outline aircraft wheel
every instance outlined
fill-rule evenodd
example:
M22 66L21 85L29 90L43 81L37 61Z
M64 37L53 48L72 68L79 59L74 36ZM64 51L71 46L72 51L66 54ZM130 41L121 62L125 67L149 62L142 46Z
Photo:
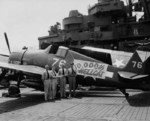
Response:
M18 85L10 85L9 89L8 90L8 95L11 97L20 97L21 96L20 93L20 89L16 86Z

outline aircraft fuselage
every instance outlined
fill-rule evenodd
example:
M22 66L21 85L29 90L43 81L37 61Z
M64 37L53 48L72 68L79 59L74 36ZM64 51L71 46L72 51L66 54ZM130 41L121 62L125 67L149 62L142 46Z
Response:
M42 67L44 68L46 64L50 66L50 68L54 65L56 66L56 70L57 72L63 62L65 65L66 63L66 68L68 68L70 64L70 63L74 62L76 68L78 73L77 80L78 84L85 85L92 85L110 87L114 87L122 89L130 88L135 89L150 90L150 83L148 79L148 78L134 80L134 81L126 79L122 79L119 75L118 73L119 71L123 71L126 69L124 68L117 68L110 65L104 63L98 60L88 57L76 52L72 51L68 49L61 49L55 54L53 54L46 52L43 50L34 51L24 50L20 52L12 53L10 57L10 63L16 63L26 65L32 65ZM36 81L38 82L41 84L41 83L40 79Z

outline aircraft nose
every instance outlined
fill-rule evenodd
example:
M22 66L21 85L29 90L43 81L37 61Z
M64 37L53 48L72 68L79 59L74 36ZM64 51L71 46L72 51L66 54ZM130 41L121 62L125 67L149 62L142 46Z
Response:
M22 52L12 52L10 55L9 59L9 63L17 64L21 64L22 58L23 60L23 55L24 51L20 51Z

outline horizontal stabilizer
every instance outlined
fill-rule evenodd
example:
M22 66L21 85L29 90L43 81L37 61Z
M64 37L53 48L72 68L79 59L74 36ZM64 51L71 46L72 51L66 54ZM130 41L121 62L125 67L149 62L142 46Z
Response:
M145 78L149 76L150 75L141 75L134 73L129 72L119 71L118 73L121 78L126 79L133 80Z

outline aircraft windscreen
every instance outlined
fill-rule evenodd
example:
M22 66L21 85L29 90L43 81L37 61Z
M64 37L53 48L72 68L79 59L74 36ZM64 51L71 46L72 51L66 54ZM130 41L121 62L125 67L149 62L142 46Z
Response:
M57 44L53 44L51 47L50 51L49 52L49 53L56 54L57 51L59 46Z
M49 45L45 50L45 52L53 54L56 54L57 51L59 46L56 44L51 44L53 45Z

